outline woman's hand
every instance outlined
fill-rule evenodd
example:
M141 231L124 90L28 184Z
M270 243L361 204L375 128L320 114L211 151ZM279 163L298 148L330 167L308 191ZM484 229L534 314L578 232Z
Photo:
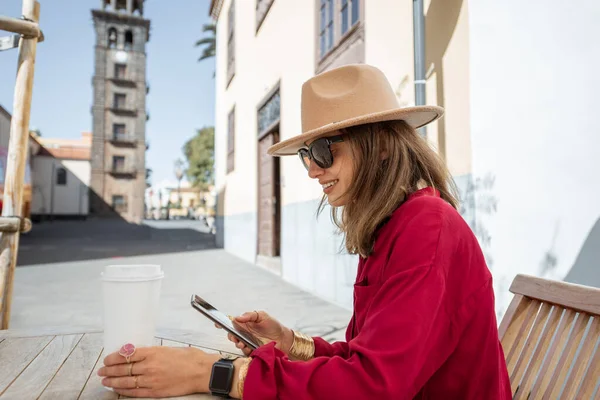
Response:
M256 339L259 345L267 344L273 341L276 342L276 347L287 355L293 342L293 331L285 326L265 312L261 311L253 311L247 312L240 316L233 318L232 322L238 328L247 332ZM234 343L247 357L253 351L234 336L228 333L228 339Z
M128 364L125 358L116 352L109 355L104 359L105 366L98 371L98 375L104 377L102 384L113 389L118 394L130 397L144 397L148 398L182 396L193 393L209 393L209 382L213 364L222 357L218 354L209 354L195 348L157 347L145 347L136 349Z

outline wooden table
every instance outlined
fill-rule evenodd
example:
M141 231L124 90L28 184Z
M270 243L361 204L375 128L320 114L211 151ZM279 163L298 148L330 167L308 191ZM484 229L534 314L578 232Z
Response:
M100 378L96 373L99 368L103 366L103 341L101 329L71 328L69 329L43 329L22 331L14 330L0 331L0 400L57 399L63 400L74 399L95 399L110 400L120 398L117 394L102 387ZM176 330L158 330L155 345L183 347L192 346L213 353L241 354L218 330L211 336L205 334ZM211 395L198 394L177 398L180 399L214 399Z

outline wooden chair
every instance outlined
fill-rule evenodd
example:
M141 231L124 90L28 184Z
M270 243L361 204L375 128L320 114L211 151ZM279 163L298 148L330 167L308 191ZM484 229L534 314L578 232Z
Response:
M499 334L506 360L514 399L591 399L600 381L600 349L598 344L600 335L600 289L522 275L518 275L514 280L510 289L514 297L499 327ZM600 388L593 397L600 400Z

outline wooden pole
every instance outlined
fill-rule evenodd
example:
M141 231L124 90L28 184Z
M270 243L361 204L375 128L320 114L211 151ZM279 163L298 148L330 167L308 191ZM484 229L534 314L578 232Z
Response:
M20 38L18 66L16 80L7 163L2 216L9 217L22 217L24 177L28 151L29 125L35 60L38 37L32 39ZM2 232L0 243L0 258L10 260L8 267L0 262L0 304L1 322L0 329L8 329L9 325L15 268L17 259L20 232ZM23 0L22 14L37 24L39 22L40 6L38 2L33 0Z
M8 17L0 15L0 29L15 33L24 35L28 37L37 38L40 36L41 32L37 23L28 21L21 19Z

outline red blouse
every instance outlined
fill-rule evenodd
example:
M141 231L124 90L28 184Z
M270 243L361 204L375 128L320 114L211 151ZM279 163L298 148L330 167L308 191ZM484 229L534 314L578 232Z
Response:
M463 218L432 189L424 189L415 193L393 213L390 219L379 231L372 255L359 261L357 279L354 288L354 313L346 332L346 342L330 343L315 337L315 358L307 362L291 361L271 343L254 351L244 386L244 400L297 399L511 399L510 383L498 334L491 274L487 267L477 240Z

